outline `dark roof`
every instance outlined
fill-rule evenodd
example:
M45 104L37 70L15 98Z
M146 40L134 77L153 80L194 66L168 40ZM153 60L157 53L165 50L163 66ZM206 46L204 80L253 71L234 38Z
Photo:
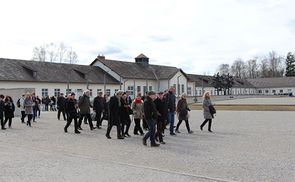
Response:
M143 54L140 54L140 55L135 58L135 59L140 58L149 58Z
M259 88L269 88L286 87L295 87L295 77L277 77L273 78L261 78L251 79L247 79L247 81L251 83L254 87Z
M17 81L40 82L50 82L63 83L67 82L76 83L87 83L85 82L96 84L100 84L104 83L104 75L105 73L105 82L109 84L119 84L119 82L115 80L112 76L105 72L101 69L95 66L91 66L70 64L52 63L48 62L30 61L24 60L8 59L0 58L0 80L5 81Z
M92 65L97 61L99 61L112 70L122 77L124 78L137 79L156 79L154 80L160 79L158 80L168 79L172 78L178 71L181 71L186 77L186 75L182 70L175 67L157 65L153 65L149 64L145 65L133 62L129 62L123 61L104 59L98 58L92 62L91 65Z
M201 75L187 74L189 81L194 82L195 82L196 86L207 87L213 87L211 80L213 79L213 76L203 75ZM252 88L254 87L251 83L244 79L236 78L235 76L234 81L233 88Z

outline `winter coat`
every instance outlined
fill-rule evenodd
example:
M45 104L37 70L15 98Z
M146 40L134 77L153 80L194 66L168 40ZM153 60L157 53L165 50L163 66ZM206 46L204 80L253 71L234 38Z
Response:
M59 96L57 100L57 106L59 110L65 110L65 107L66 101L65 97L61 96Z
M167 100L169 112L175 112L176 110L176 97L174 93L173 95L173 93L169 91L167 95Z
M146 97L146 100L144 102L144 115L146 120L157 120L158 112L155 105L154 101L149 97Z
M29 114L27 115L33 114L33 110L34 102L31 98L25 98L24 103L25 110L25 114Z
M212 119L213 118L211 113L210 112L209 106L213 104L212 103L210 99L207 98L203 100L203 114L205 119Z
M112 125L118 125L120 122L120 112L121 104L119 100L116 96L112 96L110 99L109 104L109 124Z
M186 99L180 99L177 104L177 108L176 112L177 110L178 119L181 120L187 120L188 118L188 111L190 111L190 109L188 107Z
M100 112L102 112L104 109L104 98L99 96L98 96L94 98L93 105L93 110Z
M4 100L0 101L0 120L3 116L4 112L4 101L2 101Z
M80 114L90 114L90 109L91 105L90 102L90 98L86 95L84 94L79 101Z
M5 118L14 118L14 114L15 108L14 104L11 102L5 102L4 105L4 112Z
M158 115L158 119L160 119L162 121L166 119L167 117L167 107L165 107L166 103L165 104L165 99L161 100L160 98L157 98L154 102L156 106L156 108L158 112L160 115Z
M140 101L135 99L134 100L132 103L131 107L133 111L134 117L134 119L143 119L144 114L143 111L143 102L141 99Z

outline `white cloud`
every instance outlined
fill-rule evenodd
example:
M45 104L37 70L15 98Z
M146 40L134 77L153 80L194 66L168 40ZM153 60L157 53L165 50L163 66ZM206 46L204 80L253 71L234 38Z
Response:
M206 72L214 73L219 64L233 62L236 58L249 59L254 56L267 54L270 50L275 50L284 55L289 51L294 51L295 41L294 20L295 14L293 10L295 2L290 0L247 0L188 0L184 1L176 0L149 1L131 0L121 1L117 0L99 1L92 0L74 1L63 1L57 0L45 1L29 0L25 1L17 0L1 2L0 20L1 24L0 35L0 57L31 59L33 47L52 42L63 42L71 47L78 53L80 64L90 64L98 54L103 54L108 58L129 61L133 61L133 58L142 53L151 58L151 64L157 64L175 66L179 67L190 73L202 74Z

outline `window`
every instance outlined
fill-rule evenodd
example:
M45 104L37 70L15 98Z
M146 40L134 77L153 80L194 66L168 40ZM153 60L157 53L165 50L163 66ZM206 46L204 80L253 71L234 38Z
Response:
M141 92L141 86L137 86L137 92Z
M276 92L276 90L272 90L272 93L275 94Z
M153 87L151 86L149 86L149 91L152 91Z
M258 90L258 93L261 94L262 92L262 90Z
M191 91L191 87L188 87L187 89L187 93L188 95L192 95Z
M102 91L102 89L97 89L97 96L98 94L98 93Z
M199 90L199 96L202 96L202 90Z
M54 96L57 97L60 95L60 89L54 89Z
M71 93L73 91L70 89L66 89L66 93L67 95Z
M127 90L130 92L130 95L134 95L134 86L128 86Z
M115 89L115 93L117 93L119 90L120 89Z
M106 89L106 93L109 97L111 94L111 90L110 89Z
M144 91L143 96L147 91L147 86L143 86L143 93Z
M43 88L42 91L42 97L44 97L48 96L48 89Z
M283 90L280 90L280 93L283 93Z
M265 90L265 93L268 94L269 92L269 90Z
M92 97L93 94L92 89L89 89L90 93L90 97Z
M182 84L181 87L181 92L184 93L185 91L184 84Z
M83 89L77 89L77 95L82 95L83 93Z

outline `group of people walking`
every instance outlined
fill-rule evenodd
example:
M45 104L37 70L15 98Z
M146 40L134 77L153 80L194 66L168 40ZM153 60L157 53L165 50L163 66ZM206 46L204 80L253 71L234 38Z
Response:
M1 129L4 130L6 129L6 125L8 122L8 127L11 128L12 126L12 119L14 118L15 108L17 107L20 109L21 113L21 122L26 124L31 127L31 121L32 119L34 123L35 122L37 117L40 117L40 112L39 105L40 101L35 95L35 93L29 94L31 93L26 93L28 94L23 94L22 97L17 100L16 105L16 107L14 103L11 96L8 96L0 95L0 113ZM25 121L26 116L27 117L27 121L25 123Z
M169 125L169 132L173 137L176 133L180 133L179 128L184 120L188 134L193 134L189 124L189 108L186 99L187 94L183 93L180 99L176 103L175 90L176 89L172 88L168 90L169 91L156 93L152 91L146 92L143 97L140 92L133 100L130 98L129 93L119 90L110 98L102 96L102 92L99 92L91 105L90 98L90 92L86 91L77 101L73 92L66 98L62 95L57 99L58 113L58 119L60 119L60 113L63 113L64 118L67 122L64 128L64 132L68 132L68 128L74 119L74 132L79 134L82 129L81 125L83 120L85 124L88 124L91 130L98 128L99 130L104 119L108 120L106 138L111 139L111 131L114 125L116 127L117 139L123 139L130 136L129 131L132 117L135 123L133 131L133 135L143 135L142 143L147 146L147 140L150 139L151 147L156 147L161 144L165 144L164 140L164 133L167 126ZM201 131L208 121L209 122L208 131L212 132L211 127L213 115L212 110L213 106L210 97L209 92L204 92L203 110L205 120L200 127ZM178 121L177 125L174 126L175 113L177 115ZM93 120L96 120L96 127L94 127ZM91 113L91 106L93 109L93 113ZM147 130L146 134L143 130Z
M133 130L133 134L143 136L142 141L143 145L147 145L147 140L150 139L150 143L152 147L156 147L161 144L165 144L164 139L165 128L169 129L170 135L175 136L179 131L180 126L184 120L188 134L193 134L189 124L189 108L186 99L186 95L184 92L176 103L175 89L171 88L164 92L156 93L152 91L146 92L144 96L139 92L133 100L130 97L129 93L119 90L113 96L109 98L100 91L91 104L90 100L90 91L86 91L77 101L75 93L71 93L65 97L62 92L57 99L57 119L61 120L61 113L66 123L63 131L68 133L68 128L74 120L74 132L79 134L82 130L82 123L88 124L91 130L100 129L103 120L108 120L106 138L111 139L111 131L114 125L117 131L117 139L123 139L130 136L129 132L132 120L133 119L135 124ZM40 104L42 101L32 93L22 94L22 97L15 103L21 112L21 122L26 124L31 127L31 121L35 122L37 117L40 117ZM12 123L12 119L14 116L15 106L11 96L0 95L0 114L1 128L5 131L7 122L10 129ZM212 120L216 111L210 99L209 92L205 92L203 102L203 112L205 120L200 126L201 131L204 127L208 122L208 131L211 132ZM177 115L178 123L174 127L175 114ZM96 121L96 126L94 126L93 121ZM90 111L93 107L93 112ZM26 116L27 118L25 123Z

